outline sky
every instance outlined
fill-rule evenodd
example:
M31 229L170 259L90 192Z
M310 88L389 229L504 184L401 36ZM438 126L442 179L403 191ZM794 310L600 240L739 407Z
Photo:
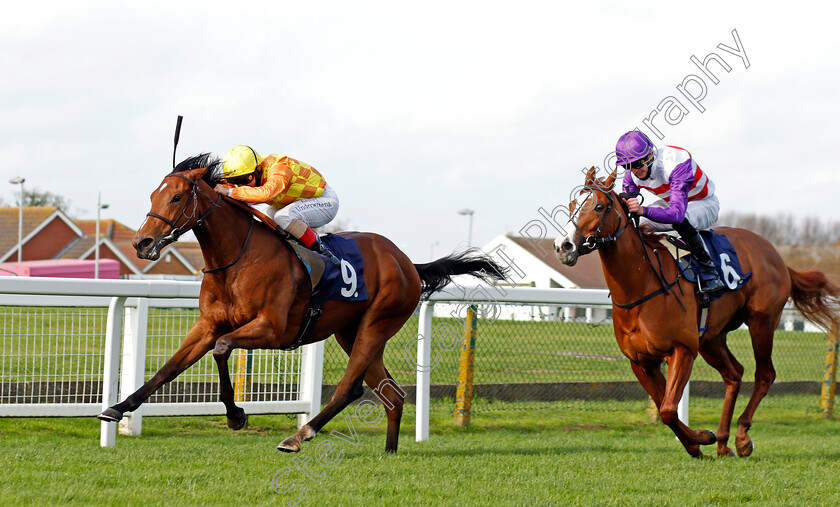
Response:
M620 134L637 127L649 134L645 119L663 134L655 143L686 147L715 183L723 211L839 219L837 154L840 69L840 36L824 3L737 2L632 2L442 2L291 2L129 1L13 2L0 18L0 199L11 206L20 187L7 181L20 175L27 186L68 198L74 218L94 219L98 192L109 206L101 215L137 229L149 210L149 196L172 167L172 141L177 114L184 116L177 160L204 152L223 153L235 144L248 144L262 154L284 154L315 166L340 196L339 223L349 229L376 232L390 238L416 262L425 262L471 244L480 246L503 233L518 233L531 224L530 234L557 235L541 214L567 205L587 166L603 167ZM703 61L714 52L731 70L712 60L706 64L717 85L690 58ZM685 92L698 98L696 107L677 89L685 81ZM472 222L458 212L473 209Z

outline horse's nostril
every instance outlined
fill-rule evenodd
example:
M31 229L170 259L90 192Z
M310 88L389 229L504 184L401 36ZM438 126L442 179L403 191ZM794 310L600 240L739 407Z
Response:
M574 245L569 241L567 240L562 243L562 248L564 252L570 252L574 249Z
M140 250L145 250L149 248L152 244L154 239L150 238L146 238L142 240L137 244L137 248Z

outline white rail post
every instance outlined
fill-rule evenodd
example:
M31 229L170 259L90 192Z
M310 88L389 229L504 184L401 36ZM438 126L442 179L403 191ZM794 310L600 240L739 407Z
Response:
M309 402L309 411L304 413L298 414L298 426L299 428L306 424L320 412L321 408L321 397L323 374L324 340L303 346L301 350L301 365L300 394L301 400Z
M432 322L434 302L426 301L421 304L418 328L417 353L416 405L416 442L429 440L430 385L430 380L432 367L431 362Z
M119 391L118 390L121 336L122 332L122 324L123 310L126 299L125 295L111 298L106 324L105 346L104 357L102 403L103 411L118 402ZM100 447L114 447L116 443L117 423L101 421L100 426Z
M124 397L134 392L143 385L145 373L146 347L148 326L148 300L144 298L137 298L137 307L125 307L125 330L123 335L122 360L122 369L120 383L120 392ZM143 405L136 410L127 414L119 423L119 433L126 435L140 435L142 431L142 415Z
M689 425L689 399L690 395L689 391L690 381L688 381L685 387L678 406L678 419L682 422L687 426Z

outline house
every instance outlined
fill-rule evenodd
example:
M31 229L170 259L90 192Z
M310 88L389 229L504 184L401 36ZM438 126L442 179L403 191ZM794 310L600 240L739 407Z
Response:
M96 256L96 220L73 220L57 207L23 207L22 248L22 261L58 260L65 259L94 260ZM157 261L150 261L137 258L131 242L135 231L114 220L100 220L99 259L111 259L119 262L119 275L124 278L142 278L199 279L204 262L198 244L194 242L180 242L166 247ZM18 231L20 207L1 207L0 212L0 263L16 262L18 258Z
M541 288L576 288L603 289L607 287L599 257L595 255L581 256L574 267L563 265L554 254L553 239L544 239L538 240L504 234L496 237L483 246L482 250L504 265L511 264L510 284L520 286L529 286ZM565 321L580 320L588 322L601 322L611 318L611 309L564 307L557 305L544 305L511 309L502 309L502 315L517 320L561 320Z
M562 264L554 254L553 239L537 239L500 235L483 246L482 250L499 260L500 255L506 265L511 262L518 268L511 270L511 277L516 285L521 285L548 288L607 288L599 256L595 254L581 256L573 268ZM798 270L819 270L825 273L832 282L840 284L840 245L818 246L802 246L780 245L775 247L787 265ZM599 322L611 317L611 310L549 307L535 307L526 315L519 315L523 318L541 319L580 320ZM810 331L817 329L809 323L799 322L802 318L789 313L783 319L782 327L792 329L797 326Z

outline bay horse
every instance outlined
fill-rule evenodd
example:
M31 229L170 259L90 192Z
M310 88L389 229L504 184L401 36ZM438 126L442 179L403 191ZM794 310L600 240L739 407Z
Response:
M555 254L561 262L572 267L579 257L598 250L613 302L614 333L621 351L630 361L633 372L657 405L663 423L669 426L691 456L702 457L700 446L717 443L717 455L723 456L735 455L728 445L731 423L744 369L727 347L726 334L745 323L748 327L755 359L755 385L750 400L739 418L735 444L739 457L749 456L754 448L749 432L756 409L774 381L776 376L771 357L774 334L788 297L806 318L824 328L836 323L840 288L818 271L797 271L788 267L769 241L747 230L734 228L716 228L717 232L726 236L737 252L743 272L752 272L752 277L736 292L726 292L710 306L706 330L701 337L698 328L698 301L694 294L694 285L683 278L670 292L663 289L678 278L678 266L669 253L665 253L654 269L652 250L661 248L653 234L639 235L620 196L613 191L616 172L596 181L594 166L587 173L584 187L569 208L571 217L565 233L555 240ZM693 430L677 419L677 407L698 353L720 373L727 389L717 433L707 430ZM667 379L660 370L663 361L668 364Z
M177 351L149 381L121 402L105 410L97 417L105 421L120 421L124 412L136 410L149 396L212 350L219 371L220 397L225 406L228 426L236 431L248 422L244 410L236 405L227 362L234 349L289 349L295 342L311 297L311 282L306 269L286 240L268 227L254 224L253 215L216 194L210 174L221 162L207 153L181 161L151 195L151 210L132 240L139 258L157 260L163 249L187 230L193 230L201 248L206 268L199 295L200 314ZM312 439L326 423L363 394L362 380L391 402L385 405L387 418L386 452L396 452L404 398L393 389L381 389L381 382L393 379L383 363L384 345L412 315L420 299L443 288L453 275L471 274L488 282L504 278L505 270L487 256L473 251L453 254L426 264L415 264L387 238L373 233L345 232L340 235L354 239L362 254L368 300L354 302L326 301L319 321L303 344L321 341L333 334L350 359L333 397L315 417L278 445L281 451L298 452L302 442Z

